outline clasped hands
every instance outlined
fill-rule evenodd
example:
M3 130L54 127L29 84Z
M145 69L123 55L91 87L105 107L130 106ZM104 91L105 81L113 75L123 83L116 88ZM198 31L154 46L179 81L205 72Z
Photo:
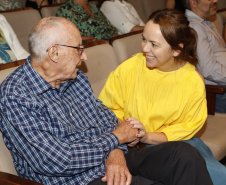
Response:
M138 132L140 132L136 135L137 139L129 143L128 144L129 147L133 147L138 143L141 141L141 142L143 141L146 134L146 131L144 125L141 123L143 122L141 122L135 118L134 118L130 117L132 118L127 118L126 121L132 128L137 129L138 129Z
M116 135L118 137L119 141L119 145L126 143L131 147L134 146L140 141L142 142L143 139L146 134L146 131L144 126L140 121L135 118L130 117L132 118L127 118L124 122L120 122L120 123L117 127L112 133Z

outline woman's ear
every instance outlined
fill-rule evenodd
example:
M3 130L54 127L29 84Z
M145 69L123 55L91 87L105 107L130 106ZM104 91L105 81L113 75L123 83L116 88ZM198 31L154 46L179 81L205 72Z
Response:
M50 59L54 62L58 62L59 56L57 55L59 55L58 51L59 53L58 47L54 45L52 45L48 50L48 54Z
M174 50L173 56L176 57L180 54L180 51L178 50Z
M174 50L173 52L173 56L176 57L180 54L181 50ZM182 50L184 45L182 43L181 42L179 45L179 46Z

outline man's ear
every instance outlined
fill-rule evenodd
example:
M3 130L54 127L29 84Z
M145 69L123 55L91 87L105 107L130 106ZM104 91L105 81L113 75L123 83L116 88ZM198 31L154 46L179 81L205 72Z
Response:
M174 51L173 56L176 57L180 54L181 50L174 50L173 53ZM184 45L181 43L180 42L179 47L182 49Z
M191 8L191 9L195 7L196 7L197 3L197 0L189 0Z
M51 46L48 50L48 54L50 58L53 62L58 62L59 56L58 57L59 53L57 52L59 52L57 47L55 45Z

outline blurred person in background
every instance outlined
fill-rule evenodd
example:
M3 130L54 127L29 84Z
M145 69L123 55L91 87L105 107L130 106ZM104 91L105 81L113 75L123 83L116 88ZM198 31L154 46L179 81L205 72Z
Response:
M12 28L3 15L0 14L0 64L8 63L17 60L26 59L29 54L21 45L17 37Z
M22 8L22 4L21 0L0 0L0 11L3 11L15 9Z
M205 83L211 85L221 85L226 86L226 45L224 40L222 36L217 29L215 25L211 21L211 17L216 16L217 10L217 6L218 0L211 0L213 1L205 0L183 0L186 8L186 12L185 13L190 23L189 25L196 31L198 36L197 47L197 54L199 61L199 63L197 67L198 71L202 74L205 79ZM226 113L226 94L216 94L216 112L222 113Z
M132 5L124 0L100 0L98 5L103 13L111 23L112 25L118 29L119 33L119 34L123 34L139 30L143 30L145 24L144 23L141 19L136 10Z
M112 25L96 5L95 3L88 2L88 0L67 0L66 2L59 7L57 11L56 16L66 18L72 22L77 26L79 30L83 40L91 39L94 38L104 40L108 40L118 33L117 29L113 26Z

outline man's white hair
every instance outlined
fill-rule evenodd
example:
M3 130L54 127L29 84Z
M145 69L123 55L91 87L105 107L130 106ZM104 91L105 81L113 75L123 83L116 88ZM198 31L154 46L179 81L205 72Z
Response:
M33 29L30 35L29 36L29 41L28 39L29 45L29 50L31 54L31 57L37 58L37 59L41 60L45 58L47 54L47 50L51 45L56 44L60 44L64 38L64 42L67 42L70 37L71 36L66 34L65 22L69 20L59 17L49 17L41 20Z

